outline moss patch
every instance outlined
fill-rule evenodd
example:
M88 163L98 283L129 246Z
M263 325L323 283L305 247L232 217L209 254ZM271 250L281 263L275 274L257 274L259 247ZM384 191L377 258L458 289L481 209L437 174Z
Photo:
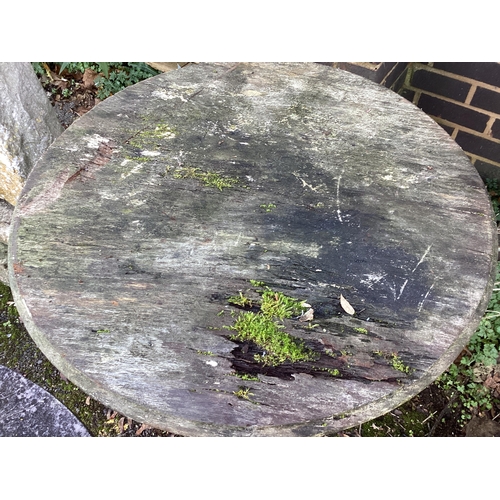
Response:
M390 353L379 351L375 351L374 354L378 356L382 357L388 360L390 364L394 369L403 373L409 374L413 370L409 366L405 365L399 356L395 353Z
M160 123L153 128L142 130L131 137L127 142L133 147L142 149L147 148L156 147L159 140L175 138L177 132L175 128L164 123Z
M286 362L312 361L318 357L317 353L305 346L303 341L285 332L280 320L300 315L307 307L304 302L274 291L266 287L262 294L260 302L258 306L260 310L256 312L249 311L240 313L233 325L224 327L235 332L229 339L241 342L250 341L263 350L263 354L255 354L253 359L264 366L277 366ZM229 303L245 307L252 307L254 302L241 293L228 299Z
M225 188L230 188L238 184L238 179L217 173L204 171L199 168L191 167L179 167L175 168L171 167L167 167L166 171L167 173L173 170L173 177L177 179L193 179L197 180L208 187L213 187L218 189L221 191Z

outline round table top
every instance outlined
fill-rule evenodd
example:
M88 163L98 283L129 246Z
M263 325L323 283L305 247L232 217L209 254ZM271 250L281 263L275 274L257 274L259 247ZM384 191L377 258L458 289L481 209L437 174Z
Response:
M85 392L128 417L175 433L198 436L317 435L333 433L388 412L425 388L453 362L476 328L486 308L496 268L496 233L490 203L480 177L456 143L422 111L390 90L354 75L313 63L259 64L197 64L146 80L112 96L79 119L54 142L31 173L15 211L9 249L9 272L16 305L30 334L52 363Z

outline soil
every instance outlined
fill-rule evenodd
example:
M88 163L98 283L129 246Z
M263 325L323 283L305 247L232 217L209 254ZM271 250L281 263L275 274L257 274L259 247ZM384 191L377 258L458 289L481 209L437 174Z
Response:
M14 332L9 337L16 346L9 347L8 342L0 340L0 363L14 369L50 392L64 403L86 426L93 436L164 436L175 436L167 432L155 429L118 414L93 400L69 382L51 365L37 348L15 315L6 305L0 313L0 324L13 323ZM462 425L460 419L462 409L459 402L434 383L405 404L383 416L359 426L342 432L336 435L348 437L369 436L437 436L448 437L471 436L500 436L500 408L495 407L487 414L479 414L474 416L467 426ZM56 112L64 128L68 127L74 120L87 112L98 103L97 89L93 83L96 73L91 71L80 73L59 75L52 71L46 75L39 77ZM8 294L8 288L3 294Z

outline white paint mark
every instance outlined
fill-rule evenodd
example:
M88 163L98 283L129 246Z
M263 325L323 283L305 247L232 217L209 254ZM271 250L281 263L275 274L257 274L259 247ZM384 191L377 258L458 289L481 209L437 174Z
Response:
M153 157L160 156L161 153L157 151L151 151L143 150L145 151L141 151L141 155L144 156L149 157Z
M418 311L421 312L423 305L428 296L434 285L434 281L430 287L422 300L419 304L418 307Z
M205 362L207 363L206 364L210 365L210 366L214 367L218 366L218 363L216 361L210 360Z

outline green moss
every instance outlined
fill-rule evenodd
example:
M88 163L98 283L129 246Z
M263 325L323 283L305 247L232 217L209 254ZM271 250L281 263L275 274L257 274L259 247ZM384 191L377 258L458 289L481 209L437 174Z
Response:
M339 377L341 374L339 370L337 369L326 368L322 368L314 367L314 369L322 372L326 372L330 374L331 376L335 377Z
M419 412L401 407L400 415L396 415L391 412L361 425L361 430L359 434L364 437L423 437L427 435L428 429L425 424L426 419L425 415Z
M378 356L383 357L388 360L393 368L398 371L405 373L410 373L411 369L410 367L404 364L402 360L398 357L397 353L389 353L381 351L374 351L374 354Z
M233 394L237 396L238 398L243 399L250 401L250 396L253 396L254 394L250 392L250 388L242 386L243 387L240 387L238 391L233 392Z
M155 147L158 145L158 141L164 139L171 139L175 137L177 133L176 129L164 123L160 123L154 127L156 128L148 128L134 134L127 142L132 146L138 148Z
M228 299L228 302L231 304L238 305L242 307L252 307L252 301L248 298L241 293L240 291L238 296L233 296Z
M392 353L391 358L391 364L394 369L400 371L404 373L409 373L410 371L410 367L404 364L400 358L394 353Z
M355 328L355 331L359 333L367 334L368 332L368 330L364 328Z
M307 348L297 339L282 330L282 326L264 315L251 312L245 312L240 315L231 329L235 330L237 334L231 336L231 340L245 341L250 340L260 347L266 352L262 355L256 354L254 359L266 366L276 366L285 362L291 362L306 361L315 359L315 353L311 350Z
M260 207L262 209L266 211L264 212L271 212L277 206L273 203L268 203L270 204L261 204Z
M177 179L194 179L199 181L207 187L215 187L221 191L225 188L229 188L233 187L238 183L238 179L212 172L207 172L195 167L176 167L173 172L173 177ZM167 173L174 167L167 167L166 171Z
M243 380L254 381L259 381L260 383L259 377L244 373L235 373L231 375L238 377Z
M283 294L280 292L276 292L268 288L262 294L261 313L268 317L275 317L281 320L283 319L301 315L306 307L304 305L305 301L299 301Z
M254 287L261 288L265 286L265 282L256 280L249 280L250 284Z
M137 163L145 163L150 161L155 157L143 156L133 156L127 155L126 158L127 159L131 161L133 161Z
M300 315L305 308L304 301L299 301L285 295L280 292L276 292L266 287L261 299L259 312L243 312L236 319L235 324L224 328L238 332L230 336L231 340L243 342L252 341L266 353L254 355L254 359L265 366L277 366L286 362L310 361L318 358L314 351L306 347L302 341L285 332L284 326L277 321ZM230 298L231 303L246 306L254 304L240 292L240 296Z

